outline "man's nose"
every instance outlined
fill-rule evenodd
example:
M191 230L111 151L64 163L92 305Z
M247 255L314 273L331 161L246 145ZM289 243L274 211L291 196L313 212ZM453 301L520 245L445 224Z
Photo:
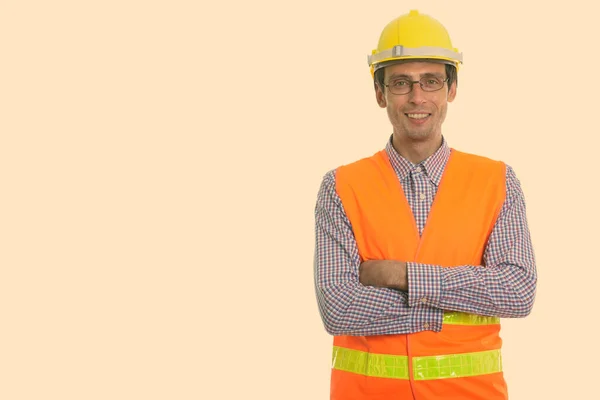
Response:
M412 89L410 93L409 94L409 99L412 103L421 104L425 102L425 93L421 86L418 82L414 83L413 84Z

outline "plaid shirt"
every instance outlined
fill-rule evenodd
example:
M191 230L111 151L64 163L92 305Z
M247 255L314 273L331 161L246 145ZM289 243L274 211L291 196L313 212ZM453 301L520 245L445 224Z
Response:
M407 262L408 291L364 286L358 282L360 259L352 228L335 189L335 170L328 171L324 177L319 190L315 210L316 242L314 265L315 288L320 313L327 332L333 335L359 335L405 334L426 330L441 331L444 310L510 318L523 317L530 313L535 298L537 275L534 254L527 222L524 196L513 169L507 165L506 180L506 199L484 252L484 267L467 265L449 268L435 265ZM391 144L391 136L385 148L412 210L421 234L451 151L444 137L441 147L427 159L416 165L399 155Z

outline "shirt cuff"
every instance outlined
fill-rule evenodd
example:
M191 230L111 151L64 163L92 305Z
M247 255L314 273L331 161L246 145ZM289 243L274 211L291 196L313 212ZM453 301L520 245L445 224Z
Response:
M408 307L415 307L421 305L426 305L432 307L439 307L442 288L442 267L433 265L410 262L407 262L408 294Z

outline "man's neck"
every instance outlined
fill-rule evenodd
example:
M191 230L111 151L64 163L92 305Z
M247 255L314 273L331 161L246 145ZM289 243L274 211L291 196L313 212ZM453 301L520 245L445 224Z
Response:
M407 140L402 141L395 135L392 136L392 144L395 150L403 157L414 164L418 164L426 159L436 152L440 147L442 143L442 136L440 135L428 140L421 141Z

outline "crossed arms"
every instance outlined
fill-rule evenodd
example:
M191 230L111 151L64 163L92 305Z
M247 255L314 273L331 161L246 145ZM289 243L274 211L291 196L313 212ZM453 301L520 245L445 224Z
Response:
M361 262L351 226L335 189L335 170L326 174L319 190L315 211L316 243L314 266L315 287L319 309L326 331L333 335L373 335L411 333L423 329L420 320L427 319L438 321L431 325L433 330L441 330L441 319L445 310L515 319L529 315L535 299L537 276L534 254L527 222L524 196L513 170L507 165L506 199L484 253L485 266L467 265L452 267L406 262L402 260L373 260Z

